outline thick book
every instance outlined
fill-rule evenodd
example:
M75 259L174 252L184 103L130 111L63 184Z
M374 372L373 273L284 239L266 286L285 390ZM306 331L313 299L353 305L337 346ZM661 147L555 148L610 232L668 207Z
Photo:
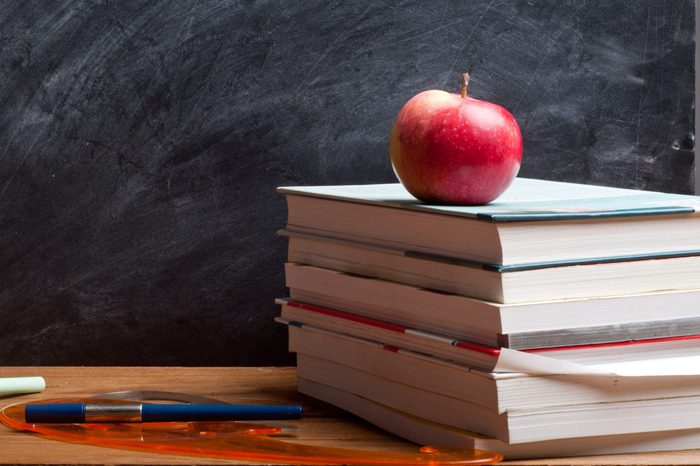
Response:
M297 354L298 362L307 357L319 361L313 366L342 382L343 376L334 371L334 364L369 372L378 377L473 404L493 413L501 414L506 412L559 406L652 399L700 396L700 374L688 375L640 375L626 376L612 373L570 374L496 373L480 370L413 351L408 351L373 341L356 338L307 325L297 326L291 325L289 329L289 349ZM635 355L627 355L628 363L634 365ZM611 353L605 352L610 359Z
M455 448L478 449L499 452L508 460L558 457L603 455L695 449L700 445L700 429L675 430L550 440L512 444L470 431L441 424L384 405L347 391L301 378L298 383L300 391L315 398L343 409L387 431L420 445L446 446Z
M650 259L606 261L594 263L561 265L554 267L527 268L519 270L506 270L455 258L417 253L400 248L381 246L318 235L283 230L279 233L288 238L288 261L357 274L502 303L510 303L648 293L658 291L700 288L700 254Z
M349 392L395 409L435 422L460 429L472 431L513 444L551 440L688 429L700 429L700 396L665 398L554 406L508 411L500 414L473 403L400 383L394 380L381 377L374 373L297 353L299 378ZM304 386L300 383L299 390L304 393Z
M617 348L632 348L637 355L644 346L656 348L663 344L676 346L690 343L693 348L699 338L700 332L686 334L689 330L684 328L673 333L682 333L682 335L668 335L650 338L645 332L644 338L629 338L630 328L636 329L638 324L609 326L610 330L604 335L613 335L612 341L597 343L586 342L569 345L541 345L525 348L512 348L484 344L451 336L380 319L289 299L278 299L274 301L281 306L281 315L277 320L296 323L367 340L379 341L385 344L438 357L445 360L457 362L473 367L494 370L499 356L505 350L517 349L528 354L542 354L559 359L572 353L576 355L589 354L591 350L609 352ZM654 328L674 328L689 319L673 320L674 325L670 325L667 320L654 322ZM575 338L567 338L566 331L562 331L564 339L571 340L581 339L579 334L574 333ZM698 324L695 318L688 327L692 329ZM552 339L561 342L555 330ZM616 336L614 329L620 329ZM588 327L594 329L601 329L601 327Z
M288 262L285 266L286 284L293 300L429 331L490 346L506 346L516 349L576 345L630 339L669 337L696 333L700 316L700 289L590 298L504 304L344 272Z
M426 205L416 200L399 184L295 187L282 187L277 190L286 196L288 208L287 229L399 248L420 253L459 258L511 269L546 266L556 264L685 254L697 254L700 250L700 201L699 197L520 178L516 178L511 186L501 197L486 206L448 206Z

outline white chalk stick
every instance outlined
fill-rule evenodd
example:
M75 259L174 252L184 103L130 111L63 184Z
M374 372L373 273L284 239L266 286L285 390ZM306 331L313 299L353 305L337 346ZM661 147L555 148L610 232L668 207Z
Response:
M45 389L45 381L43 377L37 377L20 377L0 378L0 396L40 392Z

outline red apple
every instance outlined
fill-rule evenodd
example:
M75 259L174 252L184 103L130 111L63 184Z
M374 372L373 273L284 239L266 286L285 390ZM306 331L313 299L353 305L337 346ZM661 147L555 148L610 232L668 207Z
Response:
M522 157L522 140L520 130L513 116L504 108L492 103L467 97L469 75L465 73L462 80L461 94L454 94L439 90L430 90L419 93L408 101L400 111L392 128L390 138L390 157L396 175L407 190L416 198L427 203L477 205L489 203L505 191L518 173Z

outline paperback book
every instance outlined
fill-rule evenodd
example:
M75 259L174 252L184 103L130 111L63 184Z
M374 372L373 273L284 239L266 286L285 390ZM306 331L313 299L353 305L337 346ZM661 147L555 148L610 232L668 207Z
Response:
M620 340L679 336L697 333L700 316L700 289L580 299L564 299L549 301L504 304L318 267L289 263L285 265L286 284L294 301L320 306L494 347L503 346L517 349L588 344Z
M336 406L358 416L389 432L421 445L433 445L472 449L479 449L499 452L508 460L536 458L601 455L696 449L700 444L700 429L660 431L615 435L583 437L529 442L512 444L470 431L441 424L395 409L341 389L304 379L299 379L300 390L308 395Z
M668 397L651 399L552 406L513 410L498 413L476 404L381 377L368 370L361 370L302 354L297 354L299 378L341 389L400 411L408 412L418 417L464 430L473 431L513 444L559 439L690 429L700 429L700 396ZM299 389L304 394L304 386L300 383Z
M681 370L661 377L651 369L641 370L636 366L637 354L627 354L616 357L616 352L605 352L608 359L616 359L620 373L582 366L574 359L569 363L572 368L579 366L579 370L557 370L561 361L541 356L532 358L542 365L536 372L488 372L420 353L386 345L378 342L351 337L306 325L291 325L289 329L289 350L299 354L372 373L379 377L481 406L490 411L501 413L508 411L566 405L674 397L700 396L700 372L697 366L687 371ZM650 366L664 366L672 358L685 359L687 348L682 348L673 356L650 359Z

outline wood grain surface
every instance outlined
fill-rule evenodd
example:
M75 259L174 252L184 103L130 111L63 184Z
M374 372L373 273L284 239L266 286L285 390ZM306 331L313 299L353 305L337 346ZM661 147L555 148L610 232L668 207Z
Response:
M46 378L47 387L44 393L0 399L0 407L16 402L59 397L90 396L100 393L124 390L162 390L208 396L231 402L252 403L303 403L306 414L305 420L284 422L290 427L284 440L315 445L408 452L414 450L416 446L385 433L354 417L296 392L296 368L238 367L227 368L215 367L202 368L182 367L0 367L0 377L40 375ZM32 434L16 432L0 424L0 466L15 465L155 465L262 464L257 463L146 453L65 443L47 439ZM700 464L700 451L684 451L680 452L516 461L502 463L517 465L616 465Z

